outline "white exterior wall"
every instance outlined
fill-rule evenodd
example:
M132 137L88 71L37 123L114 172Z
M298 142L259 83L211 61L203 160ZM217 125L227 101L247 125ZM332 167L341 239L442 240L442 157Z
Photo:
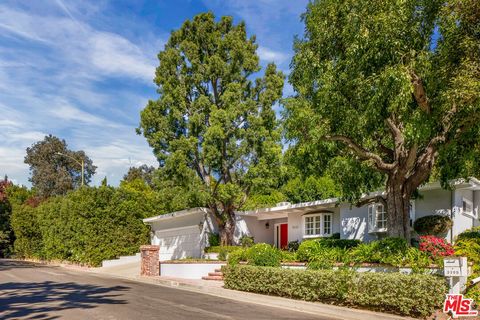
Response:
M354 206L347 203L342 203L340 206L340 234L342 239L356 239L367 242L378 239L376 235L368 233L368 212L367 206L359 207Z
M476 227L480 226L480 191L474 191L473 195L474 201L473 200L474 208L476 215L479 219L476 219L474 222L474 227Z
M473 210L475 210L474 197L474 191L463 189L455 190L454 194L453 225L453 239L461 233L466 230L471 228L475 225L475 221L478 220L470 215L465 214L463 211L463 199L465 198L473 203Z
M316 211L306 213L292 212L288 214L288 242L295 241L304 241L304 225L303 216L307 214L312 214ZM341 233L340 226L340 208L336 207L332 208L323 209L316 212L324 212L327 211L332 212L332 233Z
M237 216L237 222L235 234L234 239L238 243L243 235L253 236L255 243L263 243L274 244L274 224L279 223L287 223L287 218L282 219L260 220L253 216ZM270 226L267 230L266 226L267 221Z

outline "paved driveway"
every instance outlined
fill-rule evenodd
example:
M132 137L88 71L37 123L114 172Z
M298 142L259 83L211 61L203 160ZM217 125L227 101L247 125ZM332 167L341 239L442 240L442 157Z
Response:
M110 320L121 319L232 319L295 319L299 320L308 319L322 319L327 320L328 318L310 314L240 302L204 294L149 284L113 278L102 275L74 271L56 267L47 267L29 263L6 260L0 260L0 319L64 319L75 320L106 319Z

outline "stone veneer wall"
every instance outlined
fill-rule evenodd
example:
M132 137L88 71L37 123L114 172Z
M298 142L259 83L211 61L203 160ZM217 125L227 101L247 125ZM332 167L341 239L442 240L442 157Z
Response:
M145 245L140 247L141 255L141 276L159 276L160 272L159 267L159 246L155 245Z

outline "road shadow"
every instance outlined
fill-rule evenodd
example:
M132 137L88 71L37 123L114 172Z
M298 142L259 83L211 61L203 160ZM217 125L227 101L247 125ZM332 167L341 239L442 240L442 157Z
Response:
M122 286L105 287L93 285L72 283L74 282L61 283L50 281L45 282L29 283L20 283L14 282L0 283L0 319L36 319L40 320L55 319L59 318L59 315L53 315L49 313L70 309L87 309L94 308L100 305L109 304L127 304L126 300L119 299L123 292L130 288Z
M0 259L0 272L5 271L7 271L11 269L28 268L33 268L41 266L40 264L32 262L15 260L4 259Z

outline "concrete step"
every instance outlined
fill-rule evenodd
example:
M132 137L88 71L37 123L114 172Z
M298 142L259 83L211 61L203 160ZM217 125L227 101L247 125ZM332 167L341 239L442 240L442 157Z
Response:
M215 272L222 272L221 268L217 268L219 269L215 269Z
M207 274L209 275L207 276L219 276L223 277L223 273L221 272L211 272Z
M210 280L219 281L223 281L223 276L205 276L201 278L204 280Z

